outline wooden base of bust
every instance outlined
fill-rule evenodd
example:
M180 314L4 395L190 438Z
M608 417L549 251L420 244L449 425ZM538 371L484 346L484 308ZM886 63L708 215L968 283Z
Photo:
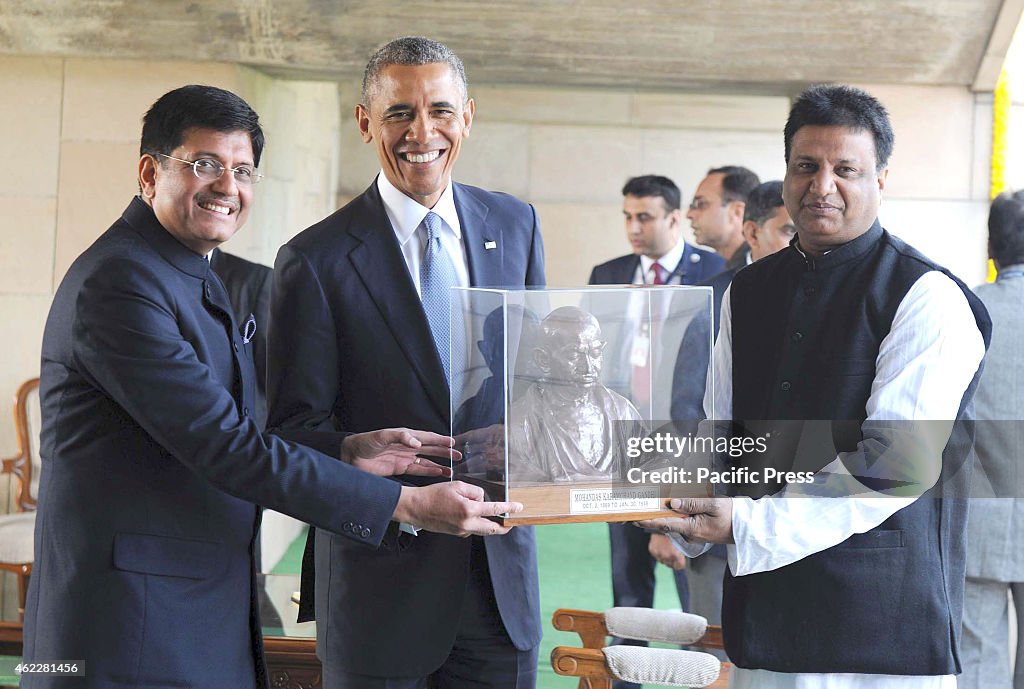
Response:
M709 484L682 484L634 485L610 481L584 481L563 483L545 482L507 482L488 479L482 475L464 474L454 478L485 488L488 500L521 502L525 510L514 515L497 517L496 521L508 526L598 522L625 522L679 516L668 507L672 498L707 497L713 495Z

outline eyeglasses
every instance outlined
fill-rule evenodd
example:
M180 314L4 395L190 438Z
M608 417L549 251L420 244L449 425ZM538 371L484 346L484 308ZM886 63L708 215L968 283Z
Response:
M263 175L257 172L252 167L242 166L231 168L226 167L216 160L208 158L202 158L192 161L178 158L164 154L157 153L162 157L182 163L191 167L196 177L206 181L212 181L220 178L226 170L230 170L234 179L238 184L247 185L257 184L263 179Z
M687 208L692 211L701 211L711 206L712 202L705 199L693 199ZM723 198L721 206L726 206L736 201L738 199L727 199Z

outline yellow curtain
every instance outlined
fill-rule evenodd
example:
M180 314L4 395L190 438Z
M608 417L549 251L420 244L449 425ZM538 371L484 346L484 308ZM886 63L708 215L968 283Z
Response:
M993 106L992 146L990 170L990 201L1005 190L1005 170L1007 139L1007 131L1011 107L1011 95L1005 67L1001 71L994 93ZM993 262L988 260L988 282L994 282L996 275L996 271Z

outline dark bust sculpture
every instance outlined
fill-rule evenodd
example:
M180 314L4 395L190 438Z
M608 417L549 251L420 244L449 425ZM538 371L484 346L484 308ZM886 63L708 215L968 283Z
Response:
M603 385L599 380L605 343L600 325L592 314L577 307L561 307L553 311L542 321L539 342L533 353L534 361L542 376L510 408L508 423L510 452L509 469L513 481L579 481L610 480L623 477L627 466L626 441L629 437L646 434L646 426L639 412L629 400Z

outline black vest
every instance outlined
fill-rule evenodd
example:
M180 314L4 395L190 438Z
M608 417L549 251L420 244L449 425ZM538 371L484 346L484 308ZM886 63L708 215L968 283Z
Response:
M973 441L970 406L980 369L962 399L956 426L943 454L942 474L933 489L874 529L777 570L734 578L727 570L723 600L723 628L726 651L737 666L782 672L941 675L960 672L959 643L965 570L964 535L969 464L964 462ZM733 353L733 434L755 436L773 431L768 453L743 457L739 464L816 471L859 443L879 349L907 292L924 273L938 269L953 279L965 293L987 347L991 327L985 308L961 282L875 223L865 234L821 257L806 258L793 246L741 270L733 280L731 298ZM759 497L783 486L743 485L734 493Z

